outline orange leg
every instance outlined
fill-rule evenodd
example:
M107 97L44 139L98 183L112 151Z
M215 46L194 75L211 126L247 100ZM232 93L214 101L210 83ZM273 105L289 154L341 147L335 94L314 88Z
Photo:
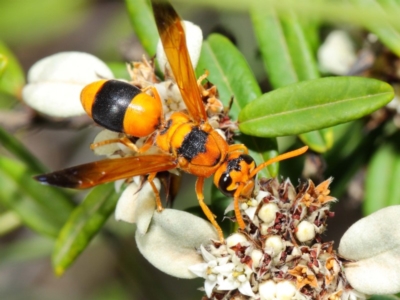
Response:
M288 159L293 157L298 156L304 153L308 150L308 146L305 146L296 150L292 151L279 155L278 156L267 161L261 164L251 172L249 178L252 178L262 169L273 163Z
M138 152L139 151L136 145L125 136L122 136L124 137L114 139L106 140L101 141L96 143L92 143L90 146L90 149L93 150L98 147L114 143L121 143L136 152Z
M248 148L243 144L231 144L233 145L229 145L228 152L232 152L237 151L243 152L244 154L248 154Z
M208 219L215 228L217 231L219 238L222 243L224 242L224 238L222 230L218 224L215 219L215 217L204 201L203 189L204 183L204 177L198 177L196 183L196 189L195 187L197 197L201 208Z
M157 173L151 173L148 175L148 179L147 179L151 186L154 192L156 197L156 201L157 211L160 212L163 210L163 209L159 192L153 181Z
M244 187L243 184L240 184L234 194L234 210L235 214L239 227L239 228L244 229L246 227L241 214L239 204L239 198L241 194L243 187Z

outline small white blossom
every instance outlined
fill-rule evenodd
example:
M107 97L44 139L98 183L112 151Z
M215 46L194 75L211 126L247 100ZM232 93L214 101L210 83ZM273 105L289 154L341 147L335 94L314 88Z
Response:
M200 247L202 255L204 259L205 263L197 264L189 267L189 270L198 276L205 279L204 287L206 293L208 297L211 297L212 291L217 284L222 284L224 276L226 276L232 271L234 267L234 263L228 263L230 256L223 257L217 258L210 253L201 245Z
M218 284L218 290L231 290L238 289L241 294L248 296L255 297L250 284L250 278L253 273L251 268L245 264L241 263L239 258L235 254L232 257L232 262L234 263L234 267L231 271L222 282Z

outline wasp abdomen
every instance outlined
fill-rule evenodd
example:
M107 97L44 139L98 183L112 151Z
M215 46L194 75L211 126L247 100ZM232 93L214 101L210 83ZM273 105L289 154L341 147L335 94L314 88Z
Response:
M104 127L113 131L126 133L133 136L142 137L149 135L157 129L160 123L162 111L162 105L160 101L143 92L138 88L126 82L115 80L101 80L90 84L83 89L81 95L81 101L84 108L88 115L92 117L95 122Z

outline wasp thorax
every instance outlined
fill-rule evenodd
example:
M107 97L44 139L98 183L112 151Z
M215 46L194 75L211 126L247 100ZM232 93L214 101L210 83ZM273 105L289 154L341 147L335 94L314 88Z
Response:
M218 170L215 175L214 182L223 194L230 197L233 196L236 190L241 183L245 187L250 185L252 188L254 185L254 179L250 177L250 173L255 167L255 163L252 157L246 154L234 153L230 154L225 162ZM248 189L244 188L243 191L248 191Z

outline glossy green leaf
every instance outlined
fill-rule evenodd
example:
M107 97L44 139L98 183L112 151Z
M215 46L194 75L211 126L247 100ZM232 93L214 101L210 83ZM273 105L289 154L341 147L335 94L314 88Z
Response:
M363 24L364 26L378 36L381 41L391 50L399 56L400 56L400 31L394 27L384 20L375 21L373 17ZM388 13L384 11L386 10L390 12L399 11L400 3L394 3L391 1L364 0L352 0L352 2L357 8L362 9L366 7L375 11L377 15L384 17Z
M125 0L128 11L129 18L133 28L137 36L145 50L150 57L154 56L156 52L156 47L158 42L159 36L155 23L150 3L150 1L146 0Z
M73 209L73 206L67 197L58 189L42 185L32 179L32 176L38 174L30 170L20 162L4 157L0 157L0 202L13 211L20 217L21 221L33 230L52 237L56 237L59 231Z
M241 109L253 100L261 95L261 91L255 78L245 59L233 44L226 38L217 34L211 34L205 42L204 40L200 59L196 70L198 76L202 75L207 69L209 72L208 80L217 86L220 98L224 105L228 106L231 99L234 99L229 114L232 120L236 120ZM277 146L275 140L259 139L251 136L241 135L237 137L238 142L243 143L250 149L250 154L255 160L257 164L277 155ZM269 175L264 169L261 174L269 177L277 175L278 169L277 163L268 168Z
M309 42L301 24L293 12L288 11L286 16L279 18L273 8L269 7L270 8L265 10L255 9L252 10L251 15L255 32L262 56L263 61L268 74L269 80L274 88L282 87L299 81L313 79L319 77L316 61Z
M13 96L17 98L21 98L21 94L22 88L25 83L25 77L22 68L17 60L12 53L4 44L0 42L0 92L8 94Z
M371 113L391 101L394 96L393 88L388 84L374 79L355 77L332 77L301 82L272 91L253 101L242 110L239 116L239 127L242 132L261 137L270 137L299 134L336 125L360 118ZM284 103L279 99L285 99Z
M363 209L365 214L370 214L382 208L387 206L400 204L400 149L395 147L393 144L386 144L381 147L378 150L372 157L367 170L366 183L365 200L363 204Z
M32 171L38 173L45 173L47 170L40 161L28 151L24 145L17 139L12 135L6 131L0 126L0 144L6 149L11 152L14 156L18 157L21 161L25 163L28 168Z
M272 86L276 89L296 82L318 78L320 78L314 52L312 47L312 43L316 44L315 37L315 26L310 26L310 23L300 22L293 11L287 10L285 14L278 16L272 6L267 6L267 9L261 10L257 8L252 10L251 15L257 39L268 76ZM300 137L305 144L315 151L320 152L324 152L328 150L333 142L328 138L333 135L330 129L327 129L323 132L311 132L302 134ZM282 99L279 101L286 101Z
M93 188L82 203L72 213L62 229L57 239L52 259L54 271L58 276L62 275L69 266L76 260L79 255L88 245L91 240L99 231L110 215L114 210L120 194L115 192L114 183L109 183Z
M318 131L312 131L304 134L300 134L299 137L301 140L313 150L320 153L323 153L327 151L332 147L334 140L333 136L333 132L331 128L325 128Z

